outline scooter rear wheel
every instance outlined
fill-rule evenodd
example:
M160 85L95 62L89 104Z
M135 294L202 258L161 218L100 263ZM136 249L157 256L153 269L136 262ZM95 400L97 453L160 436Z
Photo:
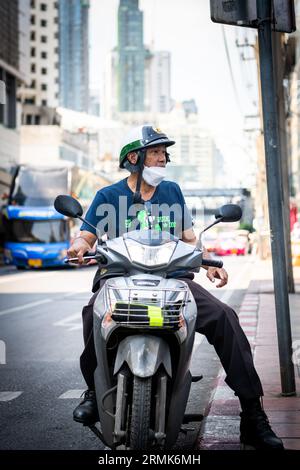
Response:
M150 445L150 429L151 407L151 399L152 377L146 378L140 378L134 375L133 380L132 405L131 415L130 438L130 450L147 450Z

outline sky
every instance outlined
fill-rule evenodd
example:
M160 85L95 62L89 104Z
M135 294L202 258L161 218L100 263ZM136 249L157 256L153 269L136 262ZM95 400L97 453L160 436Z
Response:
M255 151L250 141L251 133L242 132L244 127L255 127L256 121L249 120L245 123L244 116L257 113L257 74L254 60L240 60L240 54L244 53L245 57L251 59L255 56L253 47L237 47L235 43L244 44L246 35L249 42L254 42L254 30L232 26L222 26L211 21L209 0L139 0L139 7L144 13L144 45L150 45L156 50L166 50L171 52L171 97L177 101L193 99L197 102L201 124L211 130L224 157L227 170L234 184L244 183L253 169L250 164L250 160L255 161ZM117 11L120 0L91 0L90 17L90 87L101 91L103 76L103 66L107 54L117 43ZM224 39L225 34L230 64L227 57ZM232 71L233 80L230 71L230 66Z

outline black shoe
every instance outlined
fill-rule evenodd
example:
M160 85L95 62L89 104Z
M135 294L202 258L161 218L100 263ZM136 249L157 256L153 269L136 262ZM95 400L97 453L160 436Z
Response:
M92 424L99 420L99 417L97 405L95 393L93 390L87 390L84 394L84 398L82 402L77 406L73 412L73 419L77 422L79 422L83 424L88 425Z
M267 416L263 410L259 398L254 400L241 400L242 407L240 429L240 441L244 449L251 447L255 449L264 449L285 450L281 439L277 437L271 428Z

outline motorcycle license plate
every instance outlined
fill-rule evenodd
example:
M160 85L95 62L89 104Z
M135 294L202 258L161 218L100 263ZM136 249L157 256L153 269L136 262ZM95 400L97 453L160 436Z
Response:
M29 259L28 261L28 265L31 267L41 267L42 265L42 260L40 259Z

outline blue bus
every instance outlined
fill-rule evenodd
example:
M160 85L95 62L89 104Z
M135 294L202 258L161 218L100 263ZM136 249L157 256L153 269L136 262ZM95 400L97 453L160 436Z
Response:
M14 264L18 269L50 267L63 265L67 250L70 245L70 221L54 209L53 204L56 194L68 194L68 168L35 168L22 165L17 167L13 180L7 206L3 210L3 220L5 232L4 253L4 263L9 264Z
M56 266L62 265L69 245L69 237L68 221L52 207L21 207L9 206L4 210L5 224L7 228L7 240L4 245L4 262L7 264L13 264L18 268L36 268Z

